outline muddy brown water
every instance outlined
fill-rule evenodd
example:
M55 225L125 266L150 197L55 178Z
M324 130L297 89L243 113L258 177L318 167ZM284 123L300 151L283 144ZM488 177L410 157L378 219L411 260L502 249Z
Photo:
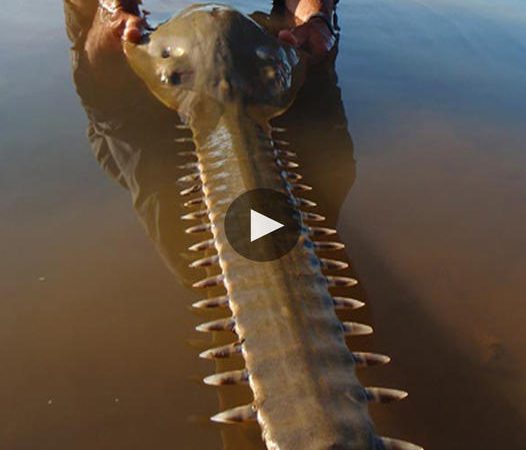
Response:
M447 0L358 2L341 2L339 13L342 35L335 74L328 70L313 73L293 109L277 122L287 127L287 137L300 156L304 176L315 188L312 197L337 226L362 287L354 293L369 304L367 310L353 317L373 323L375 336L353 340L353 349L375 349L393 356L392 365L360 372L365 384L407 388L411 396L401 404L371 408L381 434L417 441L428 449L524 449L526 417L526 299L526 127L526 8L521 0L452 2ZM211 343L192 329L202 319L188 308L199 296L186 286L200 275L183 269L186 257L174 200L179 187L170 182L175 161L162 132L169 134L167 112L158 111L158 127L139 128L142 117L135 118L133 140L142 150L113 147L110 153L121 162L121 181L137 182L135 209L129 192L99 167L86 138L86 115L73 86L62 4L48 0L26 4L9 0L2 5L0 37L0 330L0 448L8 450L262 449L256 426L225 428L208 423L207 416L250 397L241 387L217 391L199 382L215 368L195 355ZM183 2L149 1L155 21L182 6ZM270 9L267 3L249 1L233 3L247 12ZM146 192L157 196L152 208L142 195ZM142 114L148 108L138 100Z

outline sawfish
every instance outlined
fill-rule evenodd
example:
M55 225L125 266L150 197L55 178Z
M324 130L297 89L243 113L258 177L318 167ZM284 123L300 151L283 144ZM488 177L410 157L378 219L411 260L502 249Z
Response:
M205 270L208 276L194 284L194 288L221 293L195 303L194 308L230 310L230 316L199 325L196 330L204 332L226 331L235 334L233 343L204 351L200 356L209 359L230 358L240 354L245 361L245 369L213 374L203 380L209 385L249 385L253 395L252 403L218 413L210 419L223 423L258 421L266 447L270 450L415 450L422 448L407 442L378 435L368 412L368 403L400 400L408 394L397 389L362 386L356 375L356 368L387 364L390 359L385 355L349 350L345 337L371 334L373 329L369 325L339 320L336 309L358 309L363 303L353 298L333 295L334 289L348 288L357 284L356 279L336 275L348 265L343 261L331 259L330 254L343 248L343 244L330 238L337 232L321 225L325 217L311 211L315 204L302 196L311 189L298 172L299 156L287 147L288 143L274 137L279 131L270 122L289 108L305 77L306 62L300 51L278 40L250 18L228 6L215 4L198 4L185 9L171 19L145 35L139 44L125 43L125 53L130 66L153 94L168 107L178 112L191 137L179 139L180 143L191 143L194 148L181 154L189 160L182 166L189 172L178 181L189 185L180 192L188 211L181 220L193 222L186 230L189 235L207 235L190 247L191 251L203 254L190 265L197 270ZM238 254L228 241L225 231L225 217L230 204L245 192L262 188L271 189L288 196L301 234L294 248L281 258L268 261L253 261Z

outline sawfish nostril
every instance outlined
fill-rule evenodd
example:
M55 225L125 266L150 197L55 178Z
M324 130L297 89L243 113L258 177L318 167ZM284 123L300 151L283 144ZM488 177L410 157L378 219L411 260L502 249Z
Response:
M181 74L177 72L173 72L169 77L169 82L173 85L177 85L181 84L182 80L181 78Z
M182 74L177 72L172 72L171 74L163 73L160 75L160 79L163 84L178 85L182 83Z

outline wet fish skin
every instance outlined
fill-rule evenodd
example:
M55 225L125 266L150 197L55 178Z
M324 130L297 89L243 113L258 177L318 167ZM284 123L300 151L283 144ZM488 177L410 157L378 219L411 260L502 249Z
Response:
M281 450L338 448L347 449L374 449L381 448L367 411L367 397L355 374L355 362L346 344L344 333L357 334L370 331L369 327L352 324L344 327L336 315L332 296L329 291L329 280L354 285L354 280L343 278L327 278L321 271L321 265L306 227L296 247L280 259L268 262L255 262L239 256L226 239L223 219L229 204L217 201L227 193L232 199L251 189L264 187L287 192L287 180L281 176L272 151L273 144L265 129L235 104L226 106L214 129L205 134L201 133L200 118L192 119L191 124L197 130L195 140L204 195L216 249L237 337L241 344L249 384L254 395L253 406L268 448ZM237 411L213 419L232 421L238 420ZM227 173L226 177L217 177L218 172ZM221 166L214 164L220 158ZM255 416L246 414L247 419Z
M356 366L384 365L390 359L382 355L349 352L344 334L364 334L373 331L369 326L339 321L334 306L354 308L362 306L360 302L330 295L331 286L353 286L356 280L328 275L322 271L345 268L345 263L321 258L316 253L341 250L343 243L325 241L313 242L312 234L332 234L333 230L317 227L308 228L304 222L322 222L324 217L311 211L298 214L302 231L297 245L281 259L265 262L255 262L242 257L231 247L225 235L224 218L231 200L251 189L268 188L288 194L297 209L316 205L298 199L294 192L310 190L310 186L298 183L302 176L289 170L296 169L295 154L282 148L285 143L273 139L270 120L287 109L301 83L305 64L294 49L280 43L249 19L231 8L220 5L198 5L185 10L147 37L141 45L126 44L125 51L131 66L158 98L181 115L192 131L195 148L189 155L198 160L189 164L190 175L182 180L196 183L182 191L187 206L197 210L185 216L185 220L206 220L207 225L190 226L189 232L211 232L213 237L190 247L195 252L215 250L216 256L203 255L193 267L213 266L221 272L195 283L196 288L223 287L225 296L198 302L197 307L228 306L232 316L197 326L201 332L230 331L237 335L235 344L202 352L202 358L222 358L241 354L245 362L245 370L208 376L204 381L213 385L248 383L254 396L253 403L219 413L211 420L228 423L258 420L268 450L345 450L418 449L411 444L378 437L368 413L368 400L389 401L404 398L404 391L378 388L364 389L356 375Z

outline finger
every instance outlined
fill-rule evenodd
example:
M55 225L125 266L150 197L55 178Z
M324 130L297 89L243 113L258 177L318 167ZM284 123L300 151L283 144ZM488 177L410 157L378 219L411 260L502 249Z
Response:
M299 43L297 38L296 38L291 30L282 30L278 33L278 37L281 41L286 43L295 47L299 47Z
M303 47L308 41L310 32L308 24L304 24L299 26L292 29L291 32L296 40L299 47Z
M125 41L135 43L141 42L140 41L142 37L142 29L135 26L127 26L124 31L122 38Z
M129 18L126 23L126 27L122 36L123 40L135 43L139 42L142 38L142 34L145 23L144 19L136 16L132 16L134 17Z
M110 22L110 28L113 35L117 38L121 38L123 34L126 27L126 21L124 17L120 16Z

